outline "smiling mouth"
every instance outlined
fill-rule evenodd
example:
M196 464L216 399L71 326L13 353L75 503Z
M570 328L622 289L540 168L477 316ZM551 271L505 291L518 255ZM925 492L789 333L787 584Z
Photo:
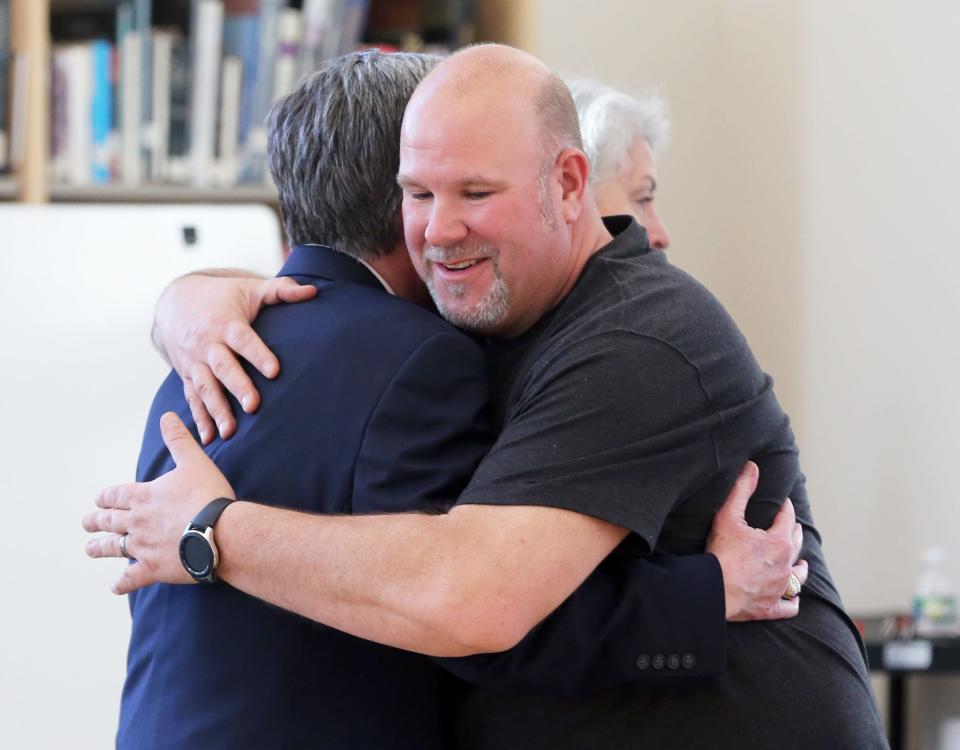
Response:
M484 258L476 258L450 263L439 263L440 266L449 271L461 271L474 266L484 260Z

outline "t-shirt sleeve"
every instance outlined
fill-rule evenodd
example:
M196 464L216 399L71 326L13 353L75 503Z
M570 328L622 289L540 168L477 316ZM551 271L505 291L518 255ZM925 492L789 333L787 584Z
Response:
M567 346L526 375L509 410L502 433L461 496L459 503L510 505L537 505L561 508L600 518L635 532L652 552L665 517L678 502L714 475L717 465L712 432L717 421L701 383L699 371L675 348L656 339L625 331L606 332Z

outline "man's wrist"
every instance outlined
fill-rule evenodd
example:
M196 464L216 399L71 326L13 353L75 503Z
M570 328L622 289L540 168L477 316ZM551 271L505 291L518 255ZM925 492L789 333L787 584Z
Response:
M215 528L224 511L235 500L231 497L219 497L206 504L187 525L179 540L179 554L182 565L191 577L199 583L215 583L218 577L219 553L215 532Z
M236 500L224 509L217 523L217 541L219 553L218 578L228 581L238 572L239 564L243 556L243 551L238 543L238 530L244 527L245 523L249 522L251 510L255 509L255 504L247 501Z

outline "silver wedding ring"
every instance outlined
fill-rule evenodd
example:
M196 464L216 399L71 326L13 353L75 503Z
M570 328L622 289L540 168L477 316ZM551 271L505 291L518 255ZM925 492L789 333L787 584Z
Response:
M798 578L795 574L791 573L788 582L788 586L785 592L782 596L782 599L787 600L792 600L798 597L801 591L801 584Z
M119 541L120 549L122 556L129 560L133 560L132 556L131 556L127 550L127 544L128 534L122 534Z

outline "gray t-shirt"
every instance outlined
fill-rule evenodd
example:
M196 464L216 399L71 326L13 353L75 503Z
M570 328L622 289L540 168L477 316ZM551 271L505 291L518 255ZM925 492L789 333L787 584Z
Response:
M725 310L707 290L648 246L643 228L621 217L607 220L615 239L590 260L569 296L520 338L493 344L496 413L503 431L460 498L461 503L539 505L563 508L604 519L632 531L615 555L688 554L703 551L712 519L744 461L752 458L760 467L760 485L747 510L750 525L767 528L788 495L806 532L803 555L812 569L796 620L737 624L728 626L728 674L715 680L696 683L678 680L676 689L655 692L629 685L582 700L528 690L472 688L461 703L456 725L462 748L725 748L877 748L886 746L869 683L862 647L827 571L811 513L790 424L774 396L771 379L760 370L745 340ZM665 656L653 654L637 668L672 669Z

